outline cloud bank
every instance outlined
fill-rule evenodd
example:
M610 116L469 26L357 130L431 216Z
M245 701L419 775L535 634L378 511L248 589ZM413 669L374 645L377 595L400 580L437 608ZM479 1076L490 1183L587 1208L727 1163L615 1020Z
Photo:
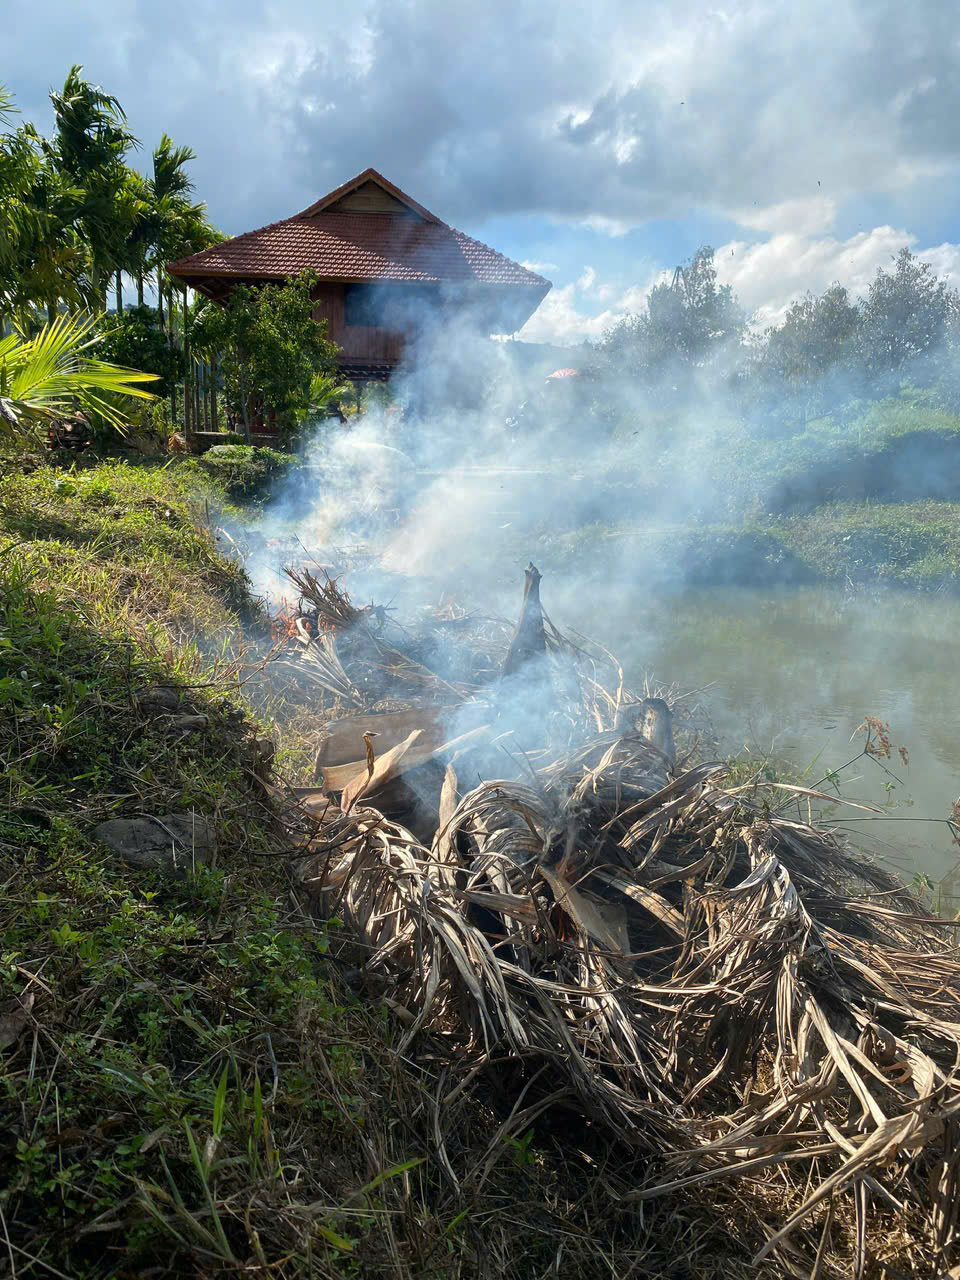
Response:
M938 200L948 222L960 187L960 30L954 6L933 0L903 6L888 0L813 0L795 7L772 0L738 0L717 9L695 0L596 0L587 11L567 1L519 8L510 0L374 0L348 8L332 0L185 0L47 0L43 6L12 0L5 9L5 77L27 117L48 124L47 92L76 60L122 100L147 150L164 130L196 149L195 182L219 226L234 234L291 213L371 163L448 221L480 235L490 219L538 220L605 238L699 214L733 223L744 233L723 246L726 277L764 320L778 316L794 288L818 288L835 278L856 288L902 243L920 244L916 227ZM581 258L525 334L566 341L592 336L641 299L651 279L619 280L609 271L584 284ZM927 236L944 268L955 269L960 228L950 224ZM871 220L853 233L843 216L870 202Z

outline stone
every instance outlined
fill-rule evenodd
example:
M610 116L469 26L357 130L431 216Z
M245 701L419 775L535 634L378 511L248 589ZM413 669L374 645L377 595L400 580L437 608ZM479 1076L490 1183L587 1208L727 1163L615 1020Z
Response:
M161 686L151 686L144 690L138 697L138 701L142 709L151 714L158 714L174 712L180 707L180 693L177 689Z
M173 716L169 723L169 730L182 736L201 731L209 725L209 717L204 714L181 714Z
M134 818L112 819L99 824L93 831L93 835L105 844L121 859L134 868L159 871L166 874L184 875L197 863L206 863L216 844L214 825L207 819L189 812L159 816L144 815Z

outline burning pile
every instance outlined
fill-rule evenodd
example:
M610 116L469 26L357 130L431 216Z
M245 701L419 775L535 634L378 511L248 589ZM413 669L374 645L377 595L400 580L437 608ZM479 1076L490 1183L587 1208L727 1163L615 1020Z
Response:
M372 612L353 609L335 586L298 577L305 598L330 625L302 643L328 696L356 712L332 721L321 762L325 786L301 797L311 822L301 874L325 913L341 916L366 972L379 976L405 1029L397 1050L455 1063L461 1081L435 1098L438 1154L451 1180L457 1180L444 1148L444 1106L493 1072L512 1097L505 1135L561 1118L570 1143L616 1143L637 1182L621 1204L735 1177L767 1238L756 1259L794 1276L945 1274L957 1260L956 1222L960 1198L960 964L951 926L927 917L898 881L830 833L776 807L785 793L726 787L723 765L676 761L666 704L625 695L621 673L563 639L541 614L537 572L530 566L521 620L498 675L456 682L382 640ZM383 689L363 686L371 668L386 672L399 692L391 709L372 710Z

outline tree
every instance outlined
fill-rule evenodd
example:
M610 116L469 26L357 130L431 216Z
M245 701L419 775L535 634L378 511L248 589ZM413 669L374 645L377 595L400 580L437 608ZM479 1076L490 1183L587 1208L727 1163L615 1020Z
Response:
M644 313L627 317L605 334L599 348L607 367L629 368L651 380L665 374L707 365L723 351L738 347L745 331L746 318L729 285L718 285L713 249L706 245L697 251L687 266L678 268L671 283L662 282L651 289Z
M161 308L164 293L169 298L171 286L165 272L165 263L216 244L222 238L208 223L205 204L190 201L193 185L185 166L197 156L189 147L176 147L168 135L163 134L160 143L153 151L151 176L144 180L144 205L142 217L131 238L133 271L138 281L138 302L142 305L144 276L154 271Z
M858 307L849 301L847 290L836 282L820 298L809 294L791 305L781 325L767 330L765 347L762 357L762 372L789 383L809 383L821 378L833 367L844 362L852 354L858 321Z
M138 142L127 126L125 114L117 99L82 78L82 66L73 65L61 90L50 93L56 127L53 139L42 144L47 158L81 195L77 219L88 252L87 275L87 303L105 309L107 283L124 262L124 248L137 215L137 191L128 183L125 156Z
M868 373L877 374L899 370L919 357L935 353L942 346L953 318L958 313L958 295L936 276L932 267L904 248L895 257L892 272L879 269L866 299L861 300L859 307L858 347L863 366Z
M161 396L169 394L171 385L182 380L184 363L180 348L169 343L160 312L155 308L144 306L133 306L106 321L100 348L100 357L118 365L142 370L156 375L160 379L154 391Z
M254 423L273 413L280 428L292 431L309 411L315 375L335 373L337 348L326 336L326 326L314 320L311 291L317 276L305 271L294 281L257 287L237 285L224 306L208 303L201 307L191 327L190 339L193 350L218 354L223 371L226 402L235 419L242 423L248 441Z
M744 333L746 318L729 285L718 286L713 249L707 246L697 250L688 266L679 268L671 285L662 283L652 290L647 303L647 341L656 360L661 361L677 358L690 365L702 364L724 347L739 343Z
M0 340L0 429L6 433L26 431L32 423L65 415L78 408L115 426L123 425L126 416L116 402L118 397L134 397L150 401L155 397L138 384L156 380L155 375L119 367L100 359L92 353L100 338L95 317L88 314L61 315L32 338L17 331Z
M72 226L81 193L64 180L44 156L36 133L30 125L23 125L13 132L0 136L0 320L16 314L24 324L33 305L45 306L51 318L60 299L79 305L85 255ZM0 122L10 122L15 110L11 97L0 86Z

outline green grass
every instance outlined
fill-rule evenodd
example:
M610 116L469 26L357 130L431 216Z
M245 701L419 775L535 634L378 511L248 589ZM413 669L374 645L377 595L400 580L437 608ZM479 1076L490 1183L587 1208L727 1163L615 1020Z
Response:
M239 632L244 614L256 617L239 572L218 555L208 532L194 524L176 474L111 465L69 475L45 469L4 481L0 495L0 753L4 802L0 822L0 1042L3 1052L0 1205L17 1272L54 1267L72 1277L143 1273L162 1256L167 1274L194 1274L198 1265L241 1266L238 1259L310 1249L311 1232L294 1212L278 1213L291 1178L319 1190L318 1160L330 1152L331 1132L357 1121L350 1109L362 1068L363 1024L336 993L324 965L325 928L285 908L284 827L251 762L250 739L256 728L223 687L222 673L194 643L200 627L215 623ZM190 809L216 823L219 849L214 863L178 881L126 868L92 837L92 827L104 818ZM183 709L206 714L206 728L179 740L137 698L155 683L180 686ZM308 1036L321 1027L326 1075L312 1062ZM341 1249L317 1234L318 1259ZM241 1192L249 1210L244 1217L230 1199ZM27 1019L18 1017L21 997L31 1005ZM357 1182L347 1161L343 1187Z
M887 584L927 590L960 590L960 503L924 501L911 503L829 504L803 516L786 517L769 526L772 534L781 538L785 547L826 581Z
M661 510L669 496L701 519L739 522L748 517L808 511L828 501L881 501L960 500L956 478L960 464L960 415L939 405L935 393L905 386L899 394L873 402L849 402L830 415L777 424L738 417L726 411L697 408L671 414L639 413L616 430L618 475L629 480L639 502Z
M960 592L960 503L924 501L912 503L832 503L801 515L723 524L704 523L591 525L569 534L542 536L538 556L552 571L579 572L604 578L623 572L656 587L671 588L724 585L768 587L820 582L859 586L885 585L925 591Z
M196 460L195 466L222 488L231 499L247 502L267 496L272 486L281 481L297 464L297 458L292 454L263 447L256 447L234 443L214 446Z
M384 1014L370 1015L346 994L325 962L326 928L290 905L284 856L290 836L252 763L251 739L258 729L225 674L246 626L262 622L239 570L222 557L199 515L216 492L196 493L187 469L107 464L69 474L44 466L0 483L0 766L2 773L0 952L0 1162L1 1256L13 1254L17 1272L57 1270L72 1277L146 1274L163 1258L162 1274L232 1273L292 1255L284 1274L340 1273L340 1263L381 1237L379 1210L341 1224L336 1207L369 1180L368 1155L356 1133L380 1103L361 1096L363 1079L385 1080ZM180 880L129 869L95 840L91 829L105 818L188 809L217 826L216 859ZM206 714L207 727L181 740L138 697L157 683L180 688L183 710ZM389 1139L376 1144L389 1162L395 1154ZM216 646L201 643L210 628L221 633ZM319 1196L330 1202L329 1211L306 1207Z

